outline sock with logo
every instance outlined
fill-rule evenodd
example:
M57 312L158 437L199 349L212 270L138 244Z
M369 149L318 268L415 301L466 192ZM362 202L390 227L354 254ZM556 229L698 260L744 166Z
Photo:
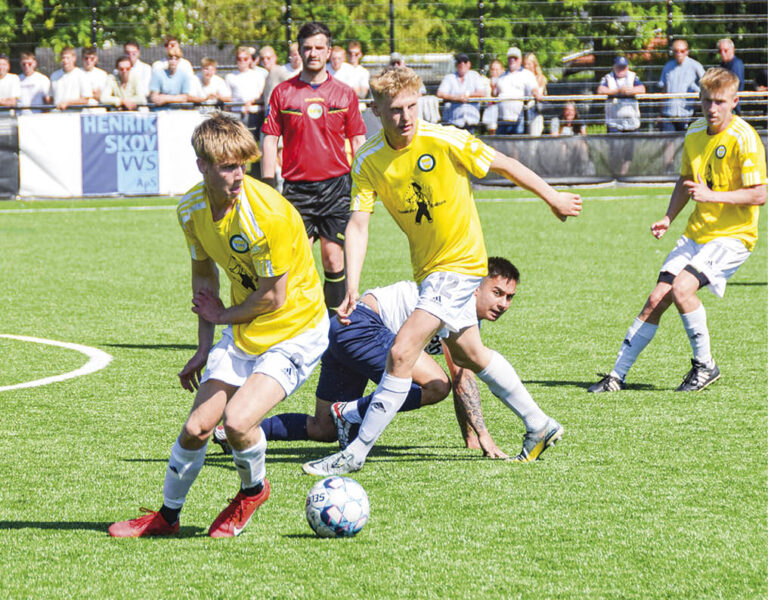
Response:
M165 508L180 511L185 501L187 493L200 471L203 465L208 444L197 450L189 450L182 448L177 438L173 446L167 467L163 492ZM178 511L175 516L178 517Z
M693 352L693 358L697 361L703 364L708 368L712 368L715 364L711 355L710 337L708 329L704 305L702 304L699 308L691 312L680 315Z
M249 448L242 450L237 450L233 448L233 460L241 479L241 486L242 490L247 490L255 487L262 483L266 474L265 461L265 456L267 445L266 436L262 433L260 440L254 445Z
M653 338L659 326L657 325L645 322L637 317L628 330L623 341L614 366L610 374L624 381L628 372L640 354Z
M404 402L397 412L405 412L415 410L421 407L422 390L420 386L412 383L409 391ZM356 401L356 410L348 410L352 417L348 419L346 410L342 413L346 420L352 423L361 423L370 405L373 395L373 393ZM355 413L357 417L355 420Z

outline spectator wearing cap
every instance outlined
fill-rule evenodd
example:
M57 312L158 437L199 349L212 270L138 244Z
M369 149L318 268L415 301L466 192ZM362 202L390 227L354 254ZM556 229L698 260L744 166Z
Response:
M532 72L523 68L522 63L522 51L516 47L509 47L507 54L507 62L508 70L498 79L494 93L502 100L499 105L499 119L497 133L501 135L518 134L525 134L524 98L532 96L536 101L541 101L542 93L535 76Z
M646 92L645 86L636 74L630 70L627 59L623 56L617 56L614 61L613 69L602 78L597 89L597 94L607 95L605 116L608 133L635 131L640 128L640 109L636 96Z
M745 87L745 70L743 61L735 55L735 46L733 41L727 37L718 41L717 47L721 58L720 66L734 73L739 79L739 86L738 91L743 91Z
M10 61L7 55L0 53L0 106L12 107L17 105L18 100L21 95L21 87L18 75L10 73Z
M390 55L389 65L395 67L405 67L406 65L403 55L398 52L392 52Z
M704 73L704 68L700 63L688 56L689 49L686 41L682 39L676 39L672 45L673 59L669 60L663 68L658 85L661 91L672 94L679 93L699 93L699 80ZM660 129L665 132L686 131L694 113L694 101L681 98L671 98L664 101L661 108L662 120Z
M479 73L471 69L471 62L468 55L461 53L455 56L456 72L448 74L444 77L436 93L437 97L444 101L443 110L443 121L447 123L474 133L474 129L480 123L480 113L478 103L470 100L474 98L480 98L486 96L486 85Z

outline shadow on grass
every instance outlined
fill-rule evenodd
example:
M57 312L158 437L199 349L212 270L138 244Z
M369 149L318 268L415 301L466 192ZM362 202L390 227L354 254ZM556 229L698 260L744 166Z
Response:
M102 532L107 536L107 530L111 523L107 522L54 521L0 521L0 530L14 530L31 529L72 531L77 530L89 530ZM188 526L186 527L181 527L178 534L169 537L181 538L185 538L207 536L207 531L199 527Z
M196 350L198 346L190 344L139 344L117 343L112 344L104 344L104 346L117 348L136 349L145 349L168 350Z
M597 381L597 379L585 382L581 381L544 380L525 380L524 384L536 384L548 387L575 387L585 389L587 389ZM625 390L634 391L661 391L665 389L651 384L643 383L629 383L625 385Z
M729 282L728 285L731 286L768 286L768 282Z

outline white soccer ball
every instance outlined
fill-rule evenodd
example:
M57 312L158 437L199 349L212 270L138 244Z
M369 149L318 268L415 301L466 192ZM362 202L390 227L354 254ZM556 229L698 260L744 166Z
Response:
M331 476L316 483L309 492L305 506L306 518L314 532L320 537L350 537L356 535L368 521L370 511L368 498L366 492L360 484L351 478L338 476Z

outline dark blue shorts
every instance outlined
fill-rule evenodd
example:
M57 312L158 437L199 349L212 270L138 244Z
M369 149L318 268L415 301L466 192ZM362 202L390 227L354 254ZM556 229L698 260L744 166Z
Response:
M331 402L351 401L361 397L369 380L379 382L385 370L387 354L396 336L386 328L378 314L363 303L359 303L350 316L351 323L347 326L342 325L336 318L331 319L329 335L329 345L322 357L320 373L316 393L317 398Z

